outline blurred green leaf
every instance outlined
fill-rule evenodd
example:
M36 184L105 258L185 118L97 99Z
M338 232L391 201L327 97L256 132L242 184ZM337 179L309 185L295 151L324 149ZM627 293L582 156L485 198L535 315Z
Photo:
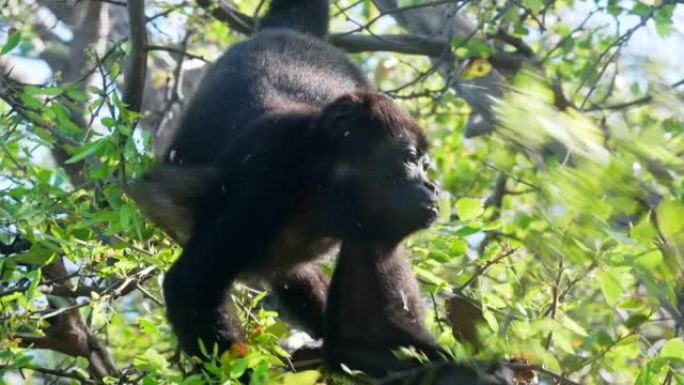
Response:
M615 306L619 297L623 294L623 289L621 285L620 280L617 274L611 271L604 271L597 275L600 286L605 298L607 303L611 306Z
M456 202L455 207L460 220L465 221L471 220L476 218L480 216L484 212L484 208L482 203L478 200L470 198L461 198Z
M276 384L281 385L313 385L317 384L320 377L320 373L318 371L310 370L294 373L284 373L276 383Z
M104 147L108 142L108 138L102 138L95 141L86 144L82 146L75 151L70 158L65 161L66 164L71 164L76 163L94 154Z
M21 41L21 33L17 31L14 31L16 32L10 34L7 41L4 45L0 50L0 55L4 55L8 53L18 46L18 45Z
M663 346L660 351L659 356L663 358L675 360L684 363L684 341L680 338L674 338L667 341Z

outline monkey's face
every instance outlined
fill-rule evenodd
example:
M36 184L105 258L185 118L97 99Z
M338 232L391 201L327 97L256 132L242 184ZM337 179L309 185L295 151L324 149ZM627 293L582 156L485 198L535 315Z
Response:
M341 97L326 108L320 119L321 130L329 135L329 141L335 144L336 159L327 183L326 219L331 225L334 234L341 237L360 237L369 239L397 241L413 232L426 227L435 219L437 212L438 189L428 179L425 172L428 164L426 155L427 141L421 128L411 116L399 108L387 97L374 93L353 93Z
M366 156L349 162L341 161L335 169L330 187L334 197L336 226L343 236L351 236L381 240L397 241L418 230L428 227L437 216L438 189L426 176L429 160L422 150L408 139L396 138L380 143Z

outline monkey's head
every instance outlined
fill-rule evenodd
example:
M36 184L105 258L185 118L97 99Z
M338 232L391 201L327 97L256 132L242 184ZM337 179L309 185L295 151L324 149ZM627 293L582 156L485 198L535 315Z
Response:
M421 128L411 116L399 108L388 98L376 93L354 93L342 97L329 105L323 112L319 122L333 144L336 159L326 185L327 218L337 236L369 238L379 240L398 241L411 233L429 226L437 215L438 188L427 178L426 171L429 164L427 152L428 142Z

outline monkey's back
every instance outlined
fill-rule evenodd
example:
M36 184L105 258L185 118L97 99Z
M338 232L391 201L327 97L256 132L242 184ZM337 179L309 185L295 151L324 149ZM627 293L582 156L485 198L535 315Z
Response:
M286 111L308 108L320 109L338 97L354 90L369 88L366 78L347 57L344 53L315 37L286 29L267 29L257 33L250 39L232 46L207 72L186 110L176 135L167 153L164 161L187 166L211 165L231 143L254 120L269 112Z

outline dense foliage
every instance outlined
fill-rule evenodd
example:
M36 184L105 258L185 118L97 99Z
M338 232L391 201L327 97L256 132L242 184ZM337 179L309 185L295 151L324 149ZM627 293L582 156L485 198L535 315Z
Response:
M352 56L382 90L391 94L424 125L432 141L433 174L443 190L439 223L408 241L414 268L424 290L431 329L459 360L471 357L514 359L521 368L520 383L645 384L684 384L684 62L684 6L674 1L416 1L400 1L406 13L386 10L395 1L333 0L333 23L331 40L344 48L344 37L376 36L379 43ZM237 20L248 24L263 9L259 0L221 1L219 8L172 0L146 1L147 73L145 82L134 84L136 44L133 13L119 0L70 2L5 0L0 8L0 377L0 383L118 383L167 384L234 383L250 367L254 372L250 383L303 384L348 382L314 369L292 373L287 351L277 343L290 334L290 328L266 305L268 293L254 282L239 284L233 294L250 337L247 345L204 363L204 373L186 376L196 362L180 354L164 314L160 285L164 271L181 251L175 243L143 217L124 189L152 166L204 66L250 30L221 11L241 11ZM497 119L487 135L465 138L467 119L480 107ZM436 10L447 20L430 35L415 19ZM425 39L392 44L389 38L408 33ZM471 94L480 92L488 102L477 106Z

